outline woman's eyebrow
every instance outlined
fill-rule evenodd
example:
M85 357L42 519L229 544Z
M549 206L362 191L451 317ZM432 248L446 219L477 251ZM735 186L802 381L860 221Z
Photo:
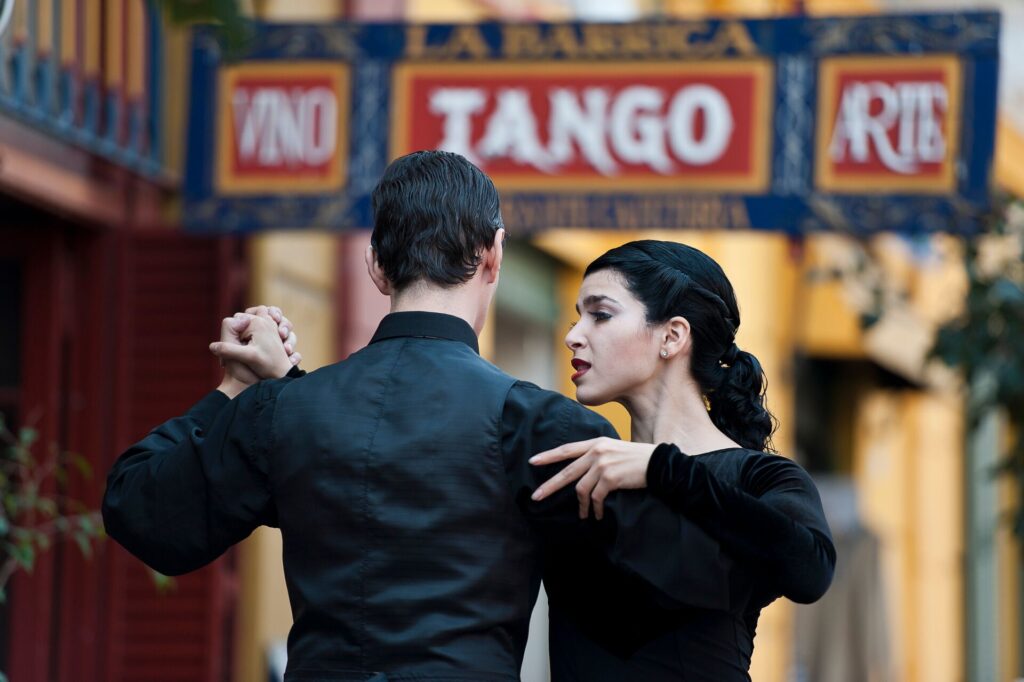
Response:
M606 301L616 304L620 303L609 296L603 295L591 295L584 298L583 303L586 306L600 303ZM577 303L575 312L580 313L580 307Z

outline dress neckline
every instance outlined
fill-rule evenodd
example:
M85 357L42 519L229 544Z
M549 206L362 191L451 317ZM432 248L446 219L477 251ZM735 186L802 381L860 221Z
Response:
M730 446L732 447L721 448L691 455L689 456L696 457L702 457L726 452L739 451L746 451L747 449L740 446Z

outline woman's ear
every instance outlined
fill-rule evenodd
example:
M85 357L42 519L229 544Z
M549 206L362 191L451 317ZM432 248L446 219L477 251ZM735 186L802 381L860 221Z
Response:
M690 322L685 318L678 315L665 322L663 328L661 342L662 357L669 359L681 353L688 355L690 351L692 340Z

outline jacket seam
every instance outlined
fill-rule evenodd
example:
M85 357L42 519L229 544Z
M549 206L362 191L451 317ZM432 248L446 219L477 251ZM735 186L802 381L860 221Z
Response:
M369 470L374 445L386 407L388 390L393 384L394 373L408 345L408 339L405 339L396 354L395 358L383 384L379 399L379 406L372 432L363 456L363 485L361 511L363 520L362 547L359 574L360 596L359 604L360 660L360 667L366 670L367 648L368 641L366 612L367 608L366 580L368 573L368 563L369 547L368 536L370 475Z

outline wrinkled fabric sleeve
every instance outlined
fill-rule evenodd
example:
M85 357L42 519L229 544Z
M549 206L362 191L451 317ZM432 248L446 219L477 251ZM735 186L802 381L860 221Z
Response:
M510 391L506 401L503 419L503 457L514 500L547 543L586 538L600 549L617 568L640 579L654 590L664 605L726 609L729 604L729 573L732 562L721 550L718 543L697 525L645 491L630 490L613 492L605 502L604 521L579 520L575 486L569 485L539 503L530 498L534 490L570 463L566 461L538 468L527 461L534 454L568 443L602 437L618 438L616 431L604 418L562 395L519 381Z
M531 465L527 460L534 455L570 442L581 441L601 437L618 438L618 434L606 419L561 395L526 382L516 382L507 395L502 418L502 447L506 473L516 503L529 519L545 523L546 533L572 532L579 527L578 506L574 487L569 485L540 502L531 500L531 495L539 486L566 466L568 461L540 467Z
M276 396L298 372L291 372L287 378L257 383L232 400L217 390L206 395L184 415L164 422L118 457L109 474L101 511L107 534L150 567L167 575L179 575L205 566L261 525L276 525L276 512L270 490L270 450L273 441L272 422Z
M655 450L648 465L647 480L650 491L701 526L738 560L751 565L784 596L798 603L810 603L820 598L830 586L835 566L836 553L817 490L808 474L796 463L784 457L769 455L754 455L744 464L739 487L724 483L698 458L687 456L672 444L661 444Z

